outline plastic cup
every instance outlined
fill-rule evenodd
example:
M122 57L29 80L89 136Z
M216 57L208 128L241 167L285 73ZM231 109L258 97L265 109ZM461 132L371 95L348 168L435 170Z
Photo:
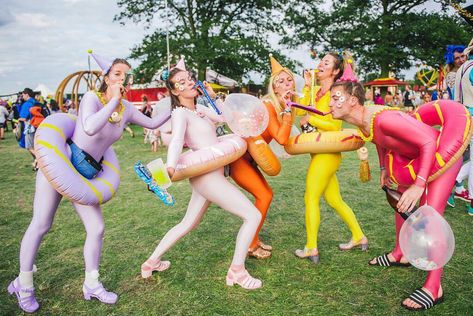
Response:
M167 171L167 170L166 166L161 158L152 161L146 165L146 166L150 172L154 181L155 181L157 185L163 189L165 189L169 188L172 184L172 182Z

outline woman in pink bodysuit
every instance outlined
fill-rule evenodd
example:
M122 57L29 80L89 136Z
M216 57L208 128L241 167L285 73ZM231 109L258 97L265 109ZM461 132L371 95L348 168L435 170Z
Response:
M142 266L142 274L144 278L150 277L153 271L163 271L169 268L170 261L161 261L161 257L179 240L197 226L211 202L244 220L237 237L235 250L232 262L226 278L227 285L237 284L246 289L255 289L262 286L262 282L258 279L251 277L245 269L245 262L248 248L261 220L261 214L245 195L241 192L224 177L223 167L203 175L194 177L189 179L192 189L192 194L185 216L181 222L168 231L150 257ZM174 174L178 159L182 151L184 143L193 150L197 150L213 145L218 142L214 122L223 122L226 113L220 100L214 101L224 115L217 115L214 110L195 103L198 92L194 87L196 83L181 64L181 68L174 68L170 73L166 81L167 87L170 92L173 111L171 119L172 129L172 138L168 150L167 165L170 176ZM209 85L204 84L211 98L215 98L216 94Z
M420 205L429 204L442 215L449 195L447 188L453 187L456 175L461 167L461 159L452 164L448 169L434 180L429 182L427 195L427 180L451 159L463 144L470 128L470 118L459 104L430 103L421 107L412 116L403 112L379 106L363 107L365 91L359 82L342 82L332 85L330 107L333 117L342 120L359 127L365 141L372 141L377 147L381 171L381 185L396 183L402 195L397 206L400 212L410 211L420 199ZM401 303L403 307L413 310L429 309L443 300L441 281L442 269L429 271L423 287L416 290ZM404 220L397 211L395 215L396 231L396 245L393 251L370 261L369 265L390 266L405 266L409 265L403 256L399 243L399 233ZM443 126L441 133L432 127L434 124Z

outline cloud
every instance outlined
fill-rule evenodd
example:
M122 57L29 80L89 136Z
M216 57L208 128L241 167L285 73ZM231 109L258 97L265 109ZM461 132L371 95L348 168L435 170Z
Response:
M4 26L16 20L9 10L3 10L5 11L1 14L0 15L0 27Z
M146 31L142 26L131 23L123 26L113 21L114 16L120 12L115 0L103 0L99 1L91 0L24 0L20 1L6 0L0 0L3 11L0 20L0 35L2 46L0 53L0 95L14 92L27 86L34 87L41 83L54 89L68 75L76 71L88 69L87 58L87 50L92 49L98 53L111 58L118 57L127 57L130 53L130 48L141 41ZM90 61L92 69L99 69L94 61ZM132 64L136 65L136 61L131 60Z
M37 13L20 13L15 16L17 24L23 25L27 27L35 27L42 28L49 27L55 24L55 22L52 18L48 18L45 14Z

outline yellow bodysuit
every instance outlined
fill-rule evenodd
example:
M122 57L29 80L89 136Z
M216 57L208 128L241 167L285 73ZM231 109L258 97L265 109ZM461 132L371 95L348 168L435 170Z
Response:
M320 222L320 199L323 194L327 202L339 215L348 226L352 234L352 238L353 242L359 242L364 236L364 235L352 210L343 200L341 196L338 180L336 174L341 162L341 153L331 153L329 154L311 154L311 159L308 170L306 181L305 204L306 207L305 218L307 234L307 240L306 249L310 250L317 248L317 238ZM341 130L342 121L333 119L331 115L321 116L310 112L309 123L316 128L318 132L331 131L337 131ZM315 107L319 110L325 112L329 112L330 92L328 90L316 103ZM304 97L299 101L304 105L309 105L310 101L310 88L306 87L304 90ZM308 112L298 110L296 113L301 116ZM320 87L316 87L316 93Z

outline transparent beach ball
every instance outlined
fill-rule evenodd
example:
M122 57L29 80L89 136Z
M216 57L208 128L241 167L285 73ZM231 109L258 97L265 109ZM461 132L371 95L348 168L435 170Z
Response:
M231 130L236 134L242 137L252 137L261 135L268 126L269 116L268 111L260 99L248 94L235 93L230 95L225 99L224 106L231 111L231 117L227 122Z
M447 221L431 206L426 205L420 207L406 220L401 228L399 239L401 250L408 261L414 266L423 270L429 271L438 269L442 267L449 261L453 254L455 246L455 240L453 232Z

